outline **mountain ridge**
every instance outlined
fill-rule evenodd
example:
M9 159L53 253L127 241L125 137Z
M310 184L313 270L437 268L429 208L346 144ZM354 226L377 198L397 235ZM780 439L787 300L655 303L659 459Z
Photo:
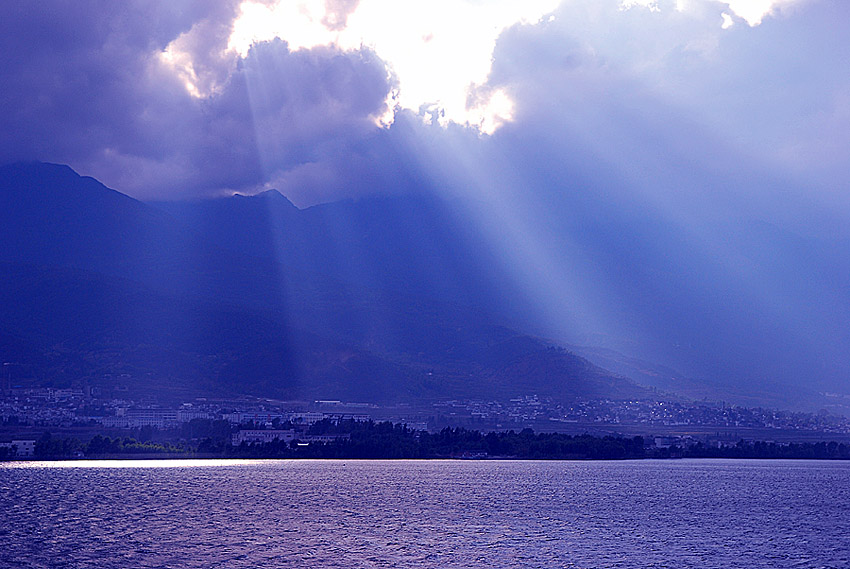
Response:
M309 272L306 265L291 271L286 266L212 245L166 213L88 180L47 164L40 178L29 169L0 168L0 194L6 207L0 214L4 241L26 224L37 239L22 251L7 247L0 256L3 267L0 289L6 302L0 314L0 356L27 345L42 354L58 354L41 379L60 383L93 381L128 372L140 388L208 391L274 396L389 401L521 395L527 391L568 400L615 391L622 396L643 397L650 392L625 379L607 373L579 357L490 321L484 313L410 294L370 290ZM48 188L35 201L31 195L40 185L55 183L55 172L62 172L62 189ZM90 194L86 211L73 207L78 186ZM23 207L22 186L38 206ZM268 195L284 207L295 206Z

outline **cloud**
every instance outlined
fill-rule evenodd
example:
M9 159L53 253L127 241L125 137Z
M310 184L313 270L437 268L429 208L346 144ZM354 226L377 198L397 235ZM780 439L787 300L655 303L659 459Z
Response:
M332 31L340 31L346 28L349 15L357 8L360 0L325 0L325 14L321 21L324 26Z
M760 24L766 16L776 13L787 7L800 3L806 0L722 0L736 15L742 18L751 26L755 26Z
M196 123L197 108L175 75L157 65L152 55L159 53L176 37L192 28L195 22L211 17L216 12L204 2L126 3L117 10L104 3L48 3L36 11L24 3L8 2L1 5L3 85L0 89L0 130L7 134L0 143L0 160L39 159L71 163L83 168L115 158L124 161L137 157L153 164L168 160L176 145L175 131L191 131Z
M354 196L366 189L344 174L347 161L385 177L402 175L397 165L382 157L387 139L400 149L459 144L446 129L434 131L427 122L473 124L496 136L510 125L503 138L530 129L548 130L546 154L580 142L600 158L617 162L646 151L639 146L665 143L680 154L695 128L708 134L742 163L765 163L821 185L847 179L847 77L846 6L822 1L769 3L761 7L761 26L720 27L741 6L712 0L659 1L625 10L621 1L566 0L547 19L538 19L556 4L543 2L519 9L514 2L411 5L404 8L378 0L297 2L288 27L276 19L275 3L232 2L131 2L109 7L99 3L47 3L44 10L30 10L25 3L5 2L0 8L3 83L0 88L1 161L35 158L69 163L119 189L141 197L195 195L259 188L281 180L306 203L344 194L348 183ZM421 167L410 158L403 163L418 173L434 170L433 156L423 154ZM473 135L457 151L475 155L486 141ZM711 163L711 149L694 149L693 161ZM407 123L417 116L422 128Z
M557 6L557 0L531 0L521 3L505 0L497 0L485 3L470 1L395 2L391 0L361 0L356 3L303 0L298 2L245 2L235 23L229 46L242 55L256 42L279 38L288 42L294 49L333 45L349 51L366 45L388 64L398 81L398 88L388 110L395 106L416 112L423 108L442 122L468 123L491 133L508 113L503 94L479 92L477 97L469 98L469 89L485 81L490 67L492 51L500 31L518 22L537 21ZM387 124L393 119L389 111L385 115Z
M244 77L247 86L248 106L251 110L258 148L266 174L273 174L296 166L315 162L320 157L348 153L349 149L378 129L376 120L384 111L384 103L393 83L384 63L367 48L347 53L328 46L291 52L282 40L255 44L241 65L238 75Z
M672 3L661 4L658 12L634 8L623 12L612 2L564 2L551 22L513 27L499 38L487 87L506 91L515 103L514 121L518 128L535 117L551 121L551 133L573 132L616 160L616 152L625 157L622 143L638 134L650 139L653 131L664 134L674 155L689 147L695 132L704 132L711 145L696 150L690 160L700 163L717 159L715 149L724 149L735 160L717 169L744 168L775 173L778 177L820 187L848 177L841 164L850 158L850 148L839 158L841 142L847 138L846 93L850 91L850 72L844 62L850 60L850 47L842 38L846 36L850 9L841 3L797 3L793 16L766 20L757 27L738 26L724 30L721 26L725 6L719 2L692 2L683 10L673 9ZM635 122L643 129L635 133Z
M210 3L123 3L120 8L89 4L52 3L45 11L29 10L11 2L1 6L4 83L0 87L0 127L6 135L0 143L0 162L35 159L68 163L114 187L139 197L184 196L260 187L280 170L317 160L317 156L340 152L375 129L392 84L385 65L367 48L344 51L328 45L294 52L282 40L257 44L242 59L226 49L238 7L236 2Z
M700 10L706 5L713 6L720 4L727 6L732 13L745 21L751 26L758 26L767 16L779 14L784 10L811 0L674 0L620 0L620 10L628 10L634 8L645 8L652 12L659 12L672 9L681 12ZM729 28L729 21L724 17L723 29ZM731 14L726 16L731 19Z

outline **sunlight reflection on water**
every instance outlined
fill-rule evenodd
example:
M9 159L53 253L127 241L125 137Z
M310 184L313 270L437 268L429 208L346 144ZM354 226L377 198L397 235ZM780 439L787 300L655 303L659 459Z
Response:
M258 464L262 463L262 460L235 459L147 459L143 460L127 459L114 459L112 460L76 460L54 461L21 461L5 463L0 463L0 468L172 468L205 467L236 466Z

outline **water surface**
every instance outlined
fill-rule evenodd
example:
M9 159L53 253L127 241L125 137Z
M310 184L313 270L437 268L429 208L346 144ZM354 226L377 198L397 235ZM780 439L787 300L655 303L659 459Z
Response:
M850 464L841 462L707 460L596 462L467 461L133 461L0 464L0 567L175 567L382 567L763 568L850 568Z

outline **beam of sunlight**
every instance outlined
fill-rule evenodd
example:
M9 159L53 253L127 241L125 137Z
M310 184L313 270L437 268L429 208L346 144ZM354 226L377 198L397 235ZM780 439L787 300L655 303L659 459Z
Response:
M595 279L587 269L589 260L579 246L565 233L554 243L546 225L551 216L546 204L535 200L511 156L487 156L493 149L482 150L455 139L423 142L415 151L427 163L442 164L442 169L434 172L432 186L444 200L463 210L461 215L475 225L479 233L484 236L507 272L534 308L534 314L517 314L517 323L526 326L531 325L536 332L571 341L584 341L591 336L600 337L612 334L618 325L605 308L604 300L610 293L605 282Z

